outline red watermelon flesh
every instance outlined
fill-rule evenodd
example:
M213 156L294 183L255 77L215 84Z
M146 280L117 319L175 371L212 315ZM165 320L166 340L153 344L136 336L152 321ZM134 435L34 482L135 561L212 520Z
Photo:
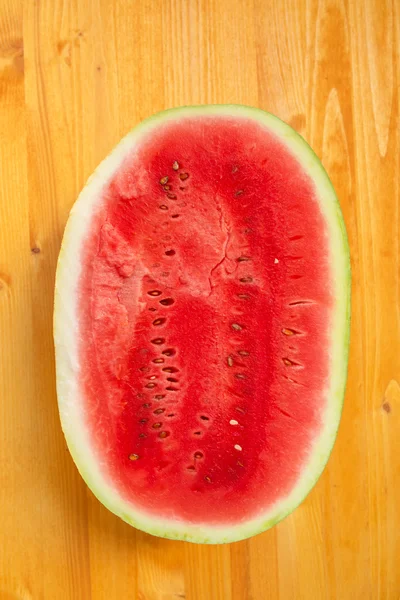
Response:
M127 152L120 166L103 188L84 240L78 281L79 377L85 422L94 452L107 480L124 500L150 516L212 526L231 526L259 517L291 492L305 467L314 442L323 427L331 366L330 337L335 302L329 232L314 182L279 135L252 119L210 114L165 121Z

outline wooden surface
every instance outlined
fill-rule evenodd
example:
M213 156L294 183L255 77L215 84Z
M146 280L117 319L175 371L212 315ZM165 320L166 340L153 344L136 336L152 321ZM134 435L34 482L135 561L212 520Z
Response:
M164 600L184 598L191 600L377 600L400 599L400 284L399 47L400 3L396 0L23 0L0 0L0 600ZM102 507L85 486L71 460L60 427L56 403L52 332L53 285L57 254L68 211L93 168L134 124L151 113L174 105L213 102L235 102L259 106L277 114L302 133L322 159L339 194L350 238L353 274L353 316L348 391L338 440L325 474L304 504L277 527L251 540L227 546L207 547L157 539L132 529Z

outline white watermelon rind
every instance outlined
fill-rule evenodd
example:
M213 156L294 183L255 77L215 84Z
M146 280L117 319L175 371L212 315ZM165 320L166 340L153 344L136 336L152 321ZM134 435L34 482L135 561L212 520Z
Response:
M350 299L351 279L349 253L346 231L338 199L328 176L319 159L303 138L288 125L273 115L259 109L238 105L206 105L171 109L157 114L142 122L127 135L99 166L89 179L72 208L65 230L57 266L54 309L54 338L56 358L57 392L61 422L70 452L84 480L95 495L108 509L133 526L156 536L199 543L226 543L245 539L272 527L290 513L304 500L319 478L327 462L335 441L340 420L346 383L350 325ZM264 513L253 519L232 525L211 526L155 517L123 499L107 478L102 464L94 453L86 427L82 409L83 405L79 387L79 360L78 353L79 331L77 291L81 268L80 258L84 241L103 189L117 171L128 151L153 129L168 121L203 115L219 115L253 119L275 133L286 145L314 182L322 212L326 219L330 243L332 284L336 301L332 317L330 354L331 358L330 385L325 392L327 400L323 426L310 451L309 460L292 491Z

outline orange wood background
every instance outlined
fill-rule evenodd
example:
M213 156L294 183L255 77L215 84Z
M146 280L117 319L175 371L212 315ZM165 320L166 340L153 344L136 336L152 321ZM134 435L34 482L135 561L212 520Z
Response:
M398 600L400 596L400 207L399 50L400 2L391 0L0 0L0 553L0 600L301 600ZM177 104L232 102L261 106L289 122L309 141L324 162L338 192L350 236L353 273L353 312L349 380L343 418L337 443L324 475L303 505L277 527L250 540L226 546L208 547L157 539L129 527L102 507L84 485L67 451L57 414L52 335L53 284L57 255L69 209L92 170L130 128L151 113Z

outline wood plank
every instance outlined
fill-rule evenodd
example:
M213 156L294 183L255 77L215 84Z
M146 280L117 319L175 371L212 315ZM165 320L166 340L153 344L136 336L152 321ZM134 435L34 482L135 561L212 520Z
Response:
M400 225L399 217L400 173L399 85L400 79L400 4L389 0L89 0L3 0L0 7L0 521L0 600L160 600L258 600L399 599L400 513ZM106 510L90 493L71 460L60 427L56 403L52 329L53 284L59 246L69 210L91 171L130 128L147 116L173 105L232 102L256 105L277 114L305 136L325 164L339 196L349 233L353 274L352 340L346 401L338 439L326 471L309 497L293 514L275 528L252 539L220 547L199 546L153 538L128 526Z

